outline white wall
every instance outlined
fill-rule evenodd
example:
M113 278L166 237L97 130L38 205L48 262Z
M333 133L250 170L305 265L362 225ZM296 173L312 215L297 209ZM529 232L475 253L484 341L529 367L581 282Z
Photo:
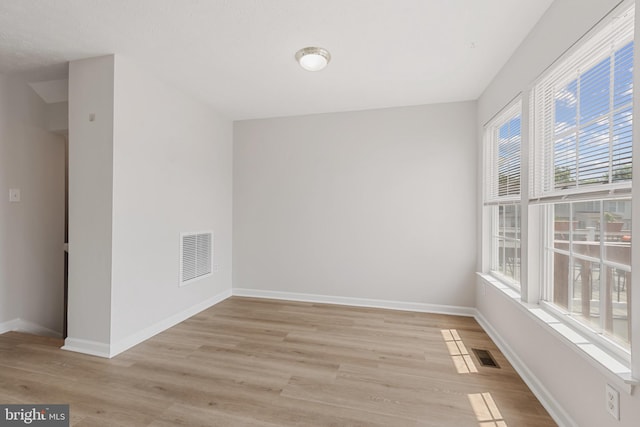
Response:
M64 348L110 357L213 304L231 293L231 258L232 126L208 106L160 81L121 56L109 56L70 63L69 87L70 187L69 335ZM180 232L207 231L214 232L214 262L218 269L213 275L183 287L179 287ZM94 113L95 121L88 119Z
M234 126L234 288L458 306L473 306L475 250L475 185L477 152L475 138L476 103L467 102L436 105L236 122Z
M46 105L46 112L47 128L49 131L66 135L68 132L68 101L53 103Z
M69 261L68 278L69 294L68 323L68 340L92 342L97 347L108 348L110 340L111 300L111 261L113 156L114 78L114 56L106 56L71 62L69 66Z
M62 247L64 240L64 138L46 131L45 104L19 76L0 76L0 329L24 328L48 334L61 333L63 320L63 265L64 257ZM19 188L21 192L21 203L8 203L8 193L10 188ZM22 319L23 323L16 323L15 319Z
M617 421L605 412L605 383L616 383L614 378L597 369L585 358L563 343L560 338L536 321L502 292L487 285L486 292L482 280L477 281L477 308L493 329L510 348L514 355L522 361L532 375L546 388L547 398L567 413L575 425L580 427L637 426L640 420L640 394L636 393L632 396L621 390L621 420ZM478 136L482 136L482 126L511 99L527 88L538 75L611 9L617 4L617 0L556 0L548 11L491 84L478 101ZM633 339L640 340L640 331L636 330ZM482 209L478 203L478 218ZM480 250L477 265L481 265ZM478 195L482 194L478 184ZM477 180L481 182L480 172Z
M232 175L232 125L208 106L158 80L150 73L138 68L124 57L116 55L115 92L113 206L112 342L116 345L148 328L231 289ZM214 262L218 270L211 276L184 287L179 287L180 232L208 231L214 232Z

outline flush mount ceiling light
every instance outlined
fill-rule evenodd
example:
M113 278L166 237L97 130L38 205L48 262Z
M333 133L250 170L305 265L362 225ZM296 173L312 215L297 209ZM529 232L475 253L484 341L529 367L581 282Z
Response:
M326 67L332 57L326 49L318 47L306 47L300 50L295 54L296 59L302 68L309 71L319 71Z

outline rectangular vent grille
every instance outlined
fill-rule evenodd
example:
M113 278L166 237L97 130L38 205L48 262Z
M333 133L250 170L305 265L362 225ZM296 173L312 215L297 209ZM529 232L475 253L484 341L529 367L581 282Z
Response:
M482 366L488 367L501 368L500 367L491 354L488 350L478 349L473 348L472 350L477 358L480 362Z
M181 260L180 281L181 285L194 280L212 274L212 257L213 253L212 246L212 241L213 237L211 232L203 233L187 233L181 234Z

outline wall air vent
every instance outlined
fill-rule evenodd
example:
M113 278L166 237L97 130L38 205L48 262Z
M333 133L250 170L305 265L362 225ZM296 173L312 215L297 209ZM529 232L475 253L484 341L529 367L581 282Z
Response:
M209 232L201 233L182 233L180 243L180 287L203 277L209 276L212 272L213 242L213 234Z

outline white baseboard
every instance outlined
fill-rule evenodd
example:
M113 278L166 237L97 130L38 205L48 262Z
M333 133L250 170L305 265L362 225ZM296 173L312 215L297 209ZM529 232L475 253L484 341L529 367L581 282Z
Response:
M407 302L371 299L325 295L271 291L241 288L233 288L232 292L234 296L239 296L261 298L295 301L346 305L408 311L475 317L476 312L475 308L469 307Z
M480 312L476 310L475 318L480 325L494 342L516 371L538 399L554 420L561 427L579 427L571 417L558 403L551 395L540 380L536 377L502 337L498 333Z
M111 345L109 356L111 358L165 330L222 301L230 297L232 293L231 289L222 292L183 311L175 314L157 323L131 335Z
M59 338L62 336L61 332L50 329L35 323L18 318L8 321L0 323L0 334L12 331L50 337Z
M26 321L22 319L17 319L18 323L13 330L19 332L23 332L36 335L58 338L62 338L62 333L45 327L32 322Z
M16 318L16 319L9 320L4 322L0 322L0 334L7 333L5 332L15 331L17 326L19 323L20 319Z
M75 338L67 337L65 340L65 345L60 349L106 358L110 358L110 347L108 344L99 342Z

